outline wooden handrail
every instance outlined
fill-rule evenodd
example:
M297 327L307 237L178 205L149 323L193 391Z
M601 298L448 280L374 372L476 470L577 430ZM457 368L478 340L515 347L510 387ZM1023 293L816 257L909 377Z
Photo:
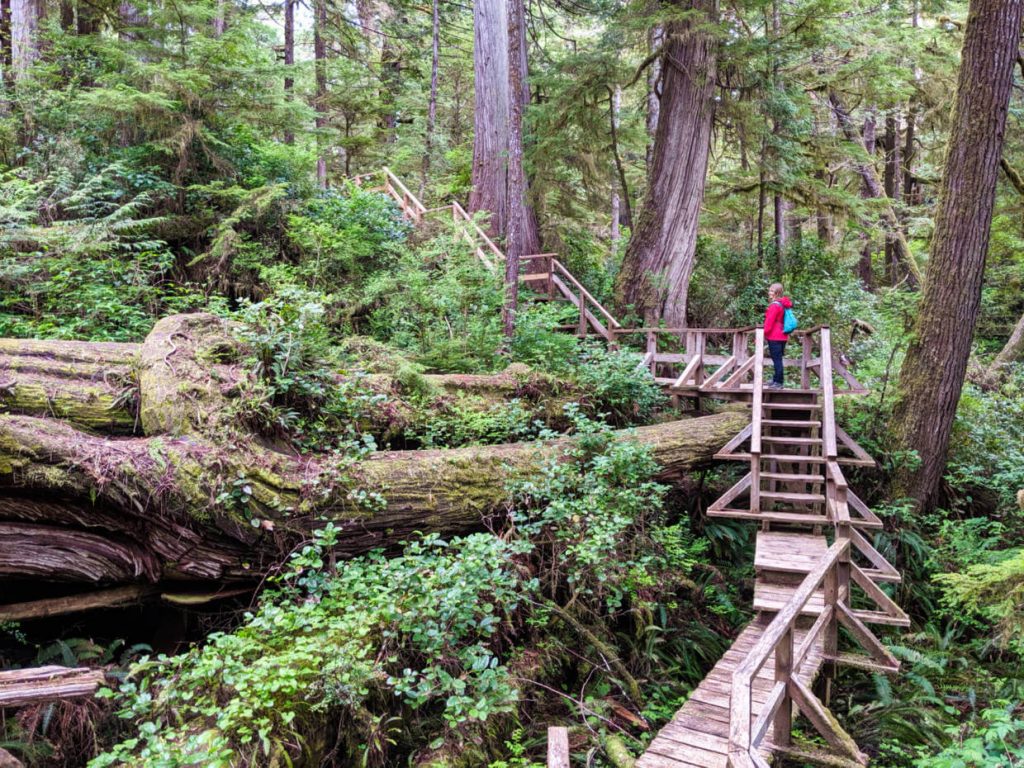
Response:
M758 745L753 739L754 732L751 720L751 699L753 679L787 636L791 639L794 627L805 606L826 577L848 554L850 546L850 538L842 538L836 540L811 572L806 576L785 606L780 610L741 664L733 674L729 739L729 754L751 754ZM792 675L795 667L791 662L788 674ZM803 654L803 643L796 656Z
M559 272L580 292L581 298L585 298L608 322L611 329L616 329L621 328L620 324L582 285L568 270L558 259L551 258L552 269Z
M500 262L505 262L505 255L482 229L462 207L457 201L453 201L452 205L453 211L457 218L461 218L473 229L475 233L483 242L490 251L494 258Z
M426 208L422 203L387 166L383 166L382 171L391 182L402 192L403 196L407 197L412 204L416 212L417 216L421 216L426 213Z

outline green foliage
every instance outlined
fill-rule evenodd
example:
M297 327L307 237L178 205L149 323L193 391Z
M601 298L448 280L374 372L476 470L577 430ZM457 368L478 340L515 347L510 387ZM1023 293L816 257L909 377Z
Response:
M643 359L638 353L628 350L609 351L603 344L583 347L571 375L591 397L599 410L610 412L614 423L622 424L644 423L668 401L647 367L638 368Z
M946 732L952 741L951 745L937 754L916 759L913 764L917 768L1003 768L1024 763L1024 720L1015 715L1020 705L1001 702L1001 706L984 709L965 723L949 727Z
M287 438L307 449L328 450L358 438L356 427L360 417L385 397L368 391L357 375L338 380L330 361L332 353L331 340L323 319L322 297L305 290L286 286L262 303L244 303L237 315L236 335L252 353L247 362L255 377L233 406L235 414L245 424L263 434Z
M212 634L205 645L180 656L141 660L120 690L121 716L140 723L139 734L89 764L93 768L125 764L166 768L202 763L207 766L256 765L280 758L305 742L304 731L327 712L349 712L354 724L382 703L397 700L413 712L437 706L449 728L513 708L517 698L506 668L499 663L495 645L502 626L529 588L516 571L513 557L523 549L483 533L447 542L433 535L407 545L400 557L388 558L379 552L350 561L326 578L320 578L334 531L326 531L293 557L281 591L267 597L236 632Z

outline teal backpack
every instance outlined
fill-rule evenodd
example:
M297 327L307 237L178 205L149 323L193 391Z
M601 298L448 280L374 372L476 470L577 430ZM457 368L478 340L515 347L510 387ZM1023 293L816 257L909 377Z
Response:
M783 327L783 331L787 336L797 329L798 325L798 321L796 316L792 309L784 307ZM775 302L782 306L783 306L781 302Z

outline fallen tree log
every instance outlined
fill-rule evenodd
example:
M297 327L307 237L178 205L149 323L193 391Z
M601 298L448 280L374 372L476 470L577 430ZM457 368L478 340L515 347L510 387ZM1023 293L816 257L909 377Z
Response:
M249 433L233 418L231 404L249 375L238 346L222 321L209 315L182 315L161 320L141 347L108 346L87 362L100 368L130 364L138 378L138 425L145 437L98 435L51 415L0 414L0 577L111 584L155 583L167 580L254 580L317 527L331 521L342 530L336 553L344 558L402 541L418 532L464 533L480 529L507 510L509 481L562 454L571 439L442 450L378 452L357 463L330 455L298 455ZM750 417L740 411L617 432L615 439L638 440L651 446L664 480L672 480L710 462L716 450L745 426ZM61 362L71 365L88 356L72 347ZM500 385L514 386L506 375Z
M92 696L105 681L105 675L102 670L86 668L72 668L56 666L46 666L33 668L9 670L0 672L0 709L7 707L18 707L57 700Z

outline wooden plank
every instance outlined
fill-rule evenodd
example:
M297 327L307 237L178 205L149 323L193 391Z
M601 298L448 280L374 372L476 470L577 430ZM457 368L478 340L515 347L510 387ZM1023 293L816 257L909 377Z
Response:
M815 428L821 426L821 422L817 420L808 420L804 421L779 419L763 419L762 424L766 426L772 426L790 428Z
M547 768L570 768L570 760L568 736L568 728L559 726L550 726L548 730Z
M822 484L825 480L824 476L819 474L790 473L780 472L762 472L761 477L765 479L774 479L785 483L792 482L799 482L811 484Z
M746 509L737 509L733 508L715 509L709 508L706 513L709 517L719 517L762 522L820 526L829 524L830 520L827 516L815 514L805 514L793 512L752 512Z
M819 437L800 437L788 436L762 435L762 442L780 443L794 445L805 445L812 446L821 444L823 440Z
M755 593L753 603L754 609L761 611L780 612L788 608L796 593L797 588L784 585L771 584L763 581L756 581L755 586ZM799 615L818 616L825 609L824 590L818 590L811 595L806 602L797 609Z
M825 495L818 493L786 492L785 491L762 491L761 495L763 499L788 502L816 503L825 502Z

